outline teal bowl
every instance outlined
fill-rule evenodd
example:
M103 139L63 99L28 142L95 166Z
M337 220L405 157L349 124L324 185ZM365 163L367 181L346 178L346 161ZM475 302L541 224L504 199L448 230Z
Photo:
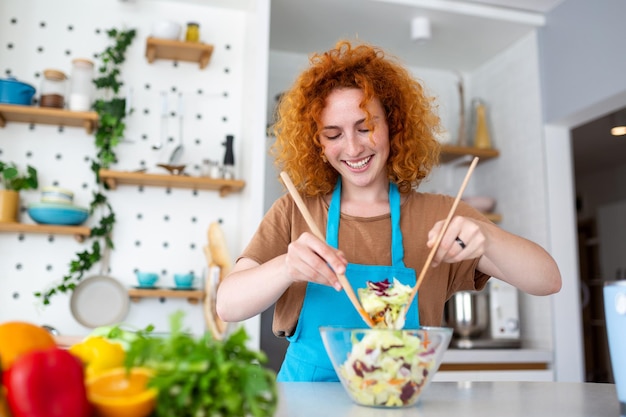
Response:
M41 224L58 225L79 225L83 223L87 220L89 213L86 208L60 203L31 203L27 210L30 217L36 222Z

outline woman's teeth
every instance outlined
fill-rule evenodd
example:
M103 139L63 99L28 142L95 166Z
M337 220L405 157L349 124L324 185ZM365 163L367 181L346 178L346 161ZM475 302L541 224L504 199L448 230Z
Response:
M371 158L371 156L360 161L356 162L345 161L346 163L350 168L357 169L363 168L370 160Z

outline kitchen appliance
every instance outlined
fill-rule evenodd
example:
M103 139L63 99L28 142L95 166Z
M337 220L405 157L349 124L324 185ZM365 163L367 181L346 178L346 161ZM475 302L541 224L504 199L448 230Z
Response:
M455 334L450 347L468 349L503 348L517 348L521 347L518 296L517 289L509 284L495 278L491 278L486 288L481 291L462 291L455 294L446 304L445 319L448 326L453 328Z

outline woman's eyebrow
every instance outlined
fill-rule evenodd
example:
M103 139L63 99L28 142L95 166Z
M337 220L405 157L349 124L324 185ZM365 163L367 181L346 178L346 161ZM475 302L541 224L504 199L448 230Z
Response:
M324 126L323 129L339 129L340 127L336 125L327 125L329 126ZM355 122L354 122L353 126L356 126L365 122L366 118L361 118L363 119L360 119Z

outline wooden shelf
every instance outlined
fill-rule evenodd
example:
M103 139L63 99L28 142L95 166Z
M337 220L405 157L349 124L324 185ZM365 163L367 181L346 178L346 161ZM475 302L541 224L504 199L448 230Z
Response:
M80 226L45 225L43 224L28 224L16 222L17 223L0 223L0 232L16 232L33 233L48 234L69 235L73 235L78 242L83 242L85 238L89 237L91 233L90 227Z
M132 288L128 290L129 296L133 302L137 302L144 298L186 298L190 304L197 304L204 299L206 293L202 290L194 289L185 290L162 288L157 288L152 289L136 288Z
M173 40L148 37L146 43L146 57L149 63L153 63L157 59L166 59L178 61L195 62L199 63L200 69L204 69L208 64L213 51L213 46L211 45L198 42L188 42Z
M480 160L486 160L498 157L499 155L499 151L495 149L485 149L470 147L465 147L442 144L440 159L441 163L449 163L466 156L476 156L480 158Z
M4 127L8 121L15 122L77 127L83 127L89 135L93 133L98 121L98 114L95 112L76 112L63 109L49 108L44 108L31 106L0 104L0 127Z
M174 188L184 188L198 190L212 190L219 191L221 197L223 197L231 193L239 191L245 186L245 182L241 180L216 179L203 177L196 177L183 175L161 174L150 174L139 172L129 172L105 170L101 170L99 174L101 179L106 182L111 189L116 189L118 185L131 185L156 186Z

